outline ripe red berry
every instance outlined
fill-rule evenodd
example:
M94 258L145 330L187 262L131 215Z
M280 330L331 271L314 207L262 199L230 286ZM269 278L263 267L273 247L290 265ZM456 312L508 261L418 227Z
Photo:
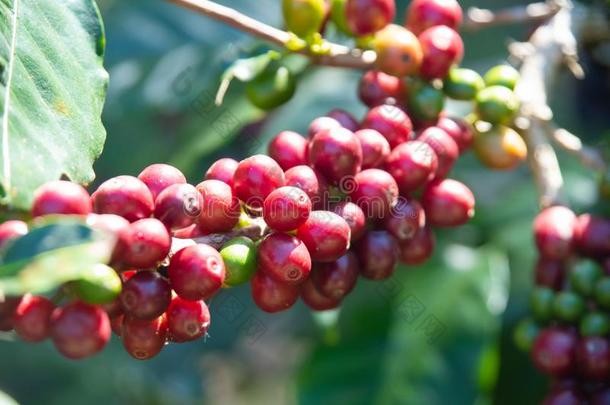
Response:
M362 209L357 205L352 202L341 202L333 207L332 211L344 219L348 224L350 228L351 238L352 242L360 239L366 230L366 221L367 219Z
M423 58L422 48L418 39L412 32L401 26L393 24L389 24L383 29L377 32L374 37L372 44L377 56L375 63L376 68L388 74L399 77L413 76L418 74Z
M399 246L395 238L385 231L371 231L366 233L362 239L357 244L357 251L360 262L360 274L367 279L376 280L381 280L389 278L394 272L398 263L399 253Z
M567 330L556 328L547 328L540 333L535 340L531 353L534 364L543 373L555 376L567 375L574 370L577 339L574 333Z
M167 164L162 164L154 164L147 167L138 175L138 178L147 186L151 193L154 201L161 192L168 187L174 184L186 184L186 179L184 175L179 169Z
M310 277L301 287L300 295L304 303L310 308L315 311L321 311L328 310L336 308L340 305L341 301L340 299L336 299L330 298L322 294L317 288Z
M360 100L367 106L371 108L388 103L393 104L399 103L406 97L406 89L403 80L395 76L389 75L383 72L370 70L365 73L362 77L359 85L358 92Z
M343 127L353 132L357 131L360 126L358 120L350 113L344 110L340 109L333 109L325 115L338 121L341 125Z
M203 300L192 301L186 300L176 295L172 300L167 312L167 318L169 329L173 339L179 342L191 341L199 338L205 335L210 325L211 319L209 309Z
M597 380L606 380L610 374L610 344L606 337L592 336L590 337L582 337L579 341L576 348L576 360L580 375L588 379Z
M475 198L470 189L460 182L452 179L447 179L443 180L438 180L428 185L422 197L422 203L425 210L428 223L434 226L443 227L453 227L462 225L469 221L474 215L475 211Z
M261 208L264 200L273 190L284 185L285 181L284 173L278 163L270 157L263 155L256 155L241 161L238 166L235 172L233 189L236 196L242 201L253 208Z
M610 256L610 220L588 214L579 215L575 228L574 239L579 252L584 255L590 257L605 257Z
M285 172L286 186L296 187L304 191L310 199L313 207L323 206L327 199L328 191L328 186L326 180L320 175L316 173L313 169L308 166L296 166Z
M167 257L171 247L171 237L162 222L154 218L144 218L130 224L127 248L123 254L123 260L125 264L131 267L141 269L156 267L157 263Z
M328 211L312 211L307 221L297 229L297 236L307 247L311 255L311 259L315 261L328 262L336 260L340 257L345 254L349 246L350 238L350 228L347 222L343 218L338 215Z
M308 135L309 139L313 138L318 132L325 130L329 130L335 128L341 128L343 127L341 123L333 117L326 116L322 116L313 120L310 124L308 130Z
M13 324L16 334L23 340L29 342L38 342L42 341L48 337L50 333L50 323L51 315L55 307L53 303L45 297L26 294L21 300L15 310L13 317Z
M123 262L130 243L130 223L125 218L112 214L89 214L86 221L87 225L91 227L114 235L117 239L113 251L111 261L113 263L118 263Z
M396 11L394 0L347 0L346 9L346 21L350 30L354 35L359 36L370 35L380 30L390 23L394 19Z
M279 282L289 284L300 284L308 277L311 270L311 257L307 248L303 242L297 238L283 233L272 233L265 238L260 244L258 250L258 259L259 271L261 270Z
M285 310L293 306L299 296L299 287L294 285L279 282L275 280L262 271L258 271L251 280L251 291L254 302L259 308L266 312L273 313Z
M119 296L119 300L124 313L134 318L150 320L158 317L166 311L171 299L171 289L169 284L160 274L155 271L139 271L123 284L123 288Z
M5 297L0 303L0 331L9 331L13 329L13 317L15 310L21 301L22 297Z
M312 209L312 202L304 191L296 187L285 186L277 189L268 195L264 202L263 209L263 217L268 226L273 229L279 231L288 231L295 230L307 220Z
M139 219L150 217L154 208L154 201L151 193L146 185L142 181L135 177L129 176L119 176L108 180L100 185L97 190L93 193L92 198L94 212L101 214L115 214L125 218L129 221L133 222Z
M371 129L365 129L354 132L358 138L361 144L363 157L362 168L363 169L375 168L383 164L389 155L391 150L388 142L383 135L381 135L378 131Z
M222 158L213 163L209 168L204 176L204 180L218 180L223 182L227 184L231 187L233 186L233 181L234 175L239 163L235 160L231 158Z
M402 195L408 195L433 179L438 167L438 159L432 147L426 143L418 141L410 141L396 147L390 154L386 163L386 169L396 181Z
M400 242L400 259L402 263L409 265L418 265L424 263L432 256L435 245L435 236L430 227L427 226L420 229L414 236L414 237L408 240Z
M170 230L176 230L188 227L194 223L201 213L203 203L203 199L201 195L194 186L187 184L174 184L163 190L157 197L155 201L155 205L154 216L158 219Z
M419 34L418 38L423 52L423 59L420 68L420 75L426 79L443 78L448 74L450 68L455 64L459 64L463 58L464 50L463 42L459 34L454 30L446 26L435 26L427 29Z
M413 126L409 117L403 110L396 106L385 104L373 108L368 112L363 121L362 128L374 129L383 135L389 142L391 149L409 140L413 130Z
M438 159L438 164L435 176L436 179L440 179L446 177L453 167L459 156L459 148L456 142L446 132L439 128L433 126L424 130L418 138L418 141L426 143L432 147Z
M462 21L462 10L457 0L415 0L411 2L407 11L405 26L416 34L418 34L430 27L441 25L447 26L453 29L457 29Z
M359 266L358 261L354 253L348 252L335 261L326 263L317 263L311 273L311 279L317 290L321 294L334 300L341 300L352 291L356 284L359 273Z
M539 213L534 222L533 228L536 244L541 255L547 258L560 260L568 258L572 254L574 244L573 240L576 223L576 215L568 208L560 206L553 206L545 209Z
M357 137L350 131L342 127L322 131L317 133L310 142L309 147L309 163L333 184L339 184L344 177L349 176L353 176L360 171L362 163L362 149Z
M6 245L6 243L21 236L28 234L28 226L25 222L18 220L10 220L0 224L0 249Z
M92 208L89 194L83 187L78 184L67 181L52 181L46 183L38 188L34 193L34 199L32 207L32 216L37 217L51 214L86 215L90 213Z
M386 230L396 238L401 241L407 240L413 238L419 230L425 226L426 219L424 210L420 203L414 199L407 200L401 198L391 210L390 214L385 217L384 224Z
M224 281L225 275L225 267L221 255L213 248L204 244L198 244L193 246L189 246L178 251L171 259L168 271L171 286L180 297L189 300L195 300L208 299L220 289Z
M123 324L125 316L121 314L115 317L110 318L111 329L114 334L119 337L121 337L122 336Z
M366 218L383 218L390 213L392 207L396 204L399 193L398 185L394 179L388 172L378 169L367 169L357 174L354 179L356 184L349 194L351 201L358 205L364 211Z
M307 153L308 141L304 137L297 133L292 131L282 131L269 143L268 150L269 156L275 160L280 165L283 170L287 170L295 166L307 164Z
M201 212L197 220L199 228L206 232L212 233L217 232L227 232L237 225L241 211L239 201L234 195L230 186L223 182L216 180L206 180L198 184L196 188L201 197Z
M454 117L442 116L435 125L451 136L458 146L461 154L462 153L471 148L474 140L474 129L468 122L461 118Z
M123 317L123 322L120 331L124 347L129 354L136 359L141 360L146 360L152 358L161 352L164 346L167 338L168 330L167 321L165 315L163 315L151 320L143 320L135 318Z
M100 307L76 301L64 307L55 309L52 314L51 319L51 335L55 346L60 353L66 357L72 359L79 359L91 356L102 350L109 340L111 331L109 318L104 310Z
M550 259L543 257L539 257L535 269L535 285L542 287L547 287L558 291L562 289L566 273L567 270L563 261Z

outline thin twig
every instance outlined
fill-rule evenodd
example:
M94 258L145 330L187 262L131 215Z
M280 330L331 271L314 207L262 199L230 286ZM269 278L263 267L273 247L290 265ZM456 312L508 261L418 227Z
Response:
M576 157L585 166L600 172L606 172L608 169L607 165L600 151L596 149L583 144L579 137L564 129L558 127L550 121L546 127L548 136L562 149Z
M550 0L545 2L532 3L526 6L521 5L510 7L500 10L495 11L473 7L468 10L463 24L462 28L468 31L474 31L493 26L526 23L537 23L542 22L551 18L562 8L557 0Z

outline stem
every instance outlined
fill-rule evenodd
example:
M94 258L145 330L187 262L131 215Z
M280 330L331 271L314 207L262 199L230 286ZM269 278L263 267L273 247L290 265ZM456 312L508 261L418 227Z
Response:
M559 1L553 0L543 2L533 3L526 6L520 5L506 8L501 10L495 11L473 7L468 10L462 28L468 31L474 31L493 26L524 23L535 23L547 20L555 15L561 8Z
M261 224L257 224L226 233L205 235L206 236L198 237L193 239L194 243L206 244L218 249L219 249L227 242L232 239L240 236L244 236L256 241L262 238L266 233L266 227Z

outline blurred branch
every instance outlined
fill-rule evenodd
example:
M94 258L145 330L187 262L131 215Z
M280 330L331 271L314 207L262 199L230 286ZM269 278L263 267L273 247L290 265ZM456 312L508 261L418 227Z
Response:
M260 239L264 236L267 229L263 224L256 224L226 233L210 234L192 239L195 243L206 244L218 249L222 248L223 245L232 239L241 236L247 237L255 241Z
M548 136L561 148L571 154L578 158L583 165L597 171L604 172L607 170L607 165L603 158L602 153L596 149L583 144L579 137L562 128L557 127L554 123L549 122L546 128Z
M559 0L549 0L545 2L532 3L526 6L522 5L514 6L500 10L495 11L473 7L468 10L463 25L464 30L474 31L493 26L524 23L534 23L541 22L553 17L562 7Z

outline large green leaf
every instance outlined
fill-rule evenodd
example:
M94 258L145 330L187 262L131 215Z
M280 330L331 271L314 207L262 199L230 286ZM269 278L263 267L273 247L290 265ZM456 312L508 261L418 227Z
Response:
M107 86L108 76L102 65L105 42L102 21L94 0L0 0L0 167L1 203L25 210L31 205L33 190L47 181L66 176L75 182L88 183L94 179L93 162L101 153L105 138L105 131L100 119Z

